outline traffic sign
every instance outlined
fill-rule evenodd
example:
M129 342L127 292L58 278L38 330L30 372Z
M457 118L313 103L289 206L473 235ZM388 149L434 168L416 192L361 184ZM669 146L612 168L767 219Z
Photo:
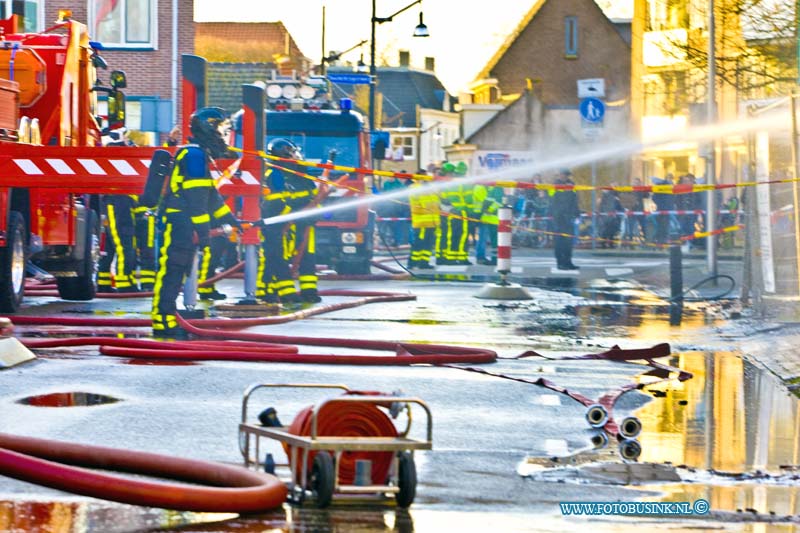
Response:
M340 84L362 84L369 85L372 77L368 74L359 74L355 73L351 74L335 73L328 73L327 75L329 82Z
M581 100L579 109L581 116L586 122L593 123L602 123L605 112L605 105L602 100L595 98L585 98Z
M587 98L591 97L598 98L605 98L605 93L604 78L592 78L590 79L581 79L577 80L578 98Z

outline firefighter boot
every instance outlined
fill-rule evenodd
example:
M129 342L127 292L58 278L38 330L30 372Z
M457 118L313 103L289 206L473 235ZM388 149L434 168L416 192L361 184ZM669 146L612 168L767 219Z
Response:
M199 295L201 300L207 301L216 300L225 300L227 297L227 295L218 291L215 289L209 292L203 292Z
M306 303L318 303L322 301L322 299L319 295L317 289L307 289L301 290L299 298L301 302Z

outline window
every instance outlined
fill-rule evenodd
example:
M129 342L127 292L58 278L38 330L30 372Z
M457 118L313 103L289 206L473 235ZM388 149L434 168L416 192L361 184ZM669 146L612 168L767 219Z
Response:
M156 48L156 5L155 0L89 0L89 20L92 38L100 42L107 47L130 48Z
M414 135L397 135L392 137L392 149L393 159L397 160L412 159L415 157L415 148L416 140Z
M565 18L565 57L568 58L573 59L578 57L578 17L570 16Z
M19 15L21 22L20 32L37 32L42 30L39 23L42 19L41 12L43 6L41 6L39 0L0 0L0 19L7 19L13 14Z

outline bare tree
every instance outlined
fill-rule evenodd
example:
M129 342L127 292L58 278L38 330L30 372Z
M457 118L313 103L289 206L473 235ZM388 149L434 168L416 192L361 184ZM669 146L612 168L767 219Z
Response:
M796 0L717 0L715 8L716 22L715 58L718 81L736 89L738 99L766 98L788 93L794 85L797 74L797 31ZM674 58L673 68L659 68L660 86L666 111L681 109L690 104L704 102L706 95L706 74L708 67L707 0L661 0L648 3L647 31L664 30L660 48L663 54Z

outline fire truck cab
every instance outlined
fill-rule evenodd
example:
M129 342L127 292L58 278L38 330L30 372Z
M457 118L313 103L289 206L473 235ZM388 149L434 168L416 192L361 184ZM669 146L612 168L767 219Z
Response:
M266 85L267 105L265 112L265 146L278 137L288 139L299 147L305 161L326 164L331 153L335 153L334 165L358 168L371 168L371 159L369 131L361 114L353 110L348 99L334 105L328 97L328 84L324 78L314 77L304 82L292 76L285 79L274 77ZM374 235L376 224L376 214L367 204L333 211L321 215L316 224L316 255L318 264L325 264L340 274L369 274L374 248ZM320 205L327 206L355 199L371 193L373 177L369 175L331 170L328 179L337 183L321 198ZM234 114L233 123L237 146L241 147L242 111ZM304 166L304 172L316 177L322 175L322 169Z

